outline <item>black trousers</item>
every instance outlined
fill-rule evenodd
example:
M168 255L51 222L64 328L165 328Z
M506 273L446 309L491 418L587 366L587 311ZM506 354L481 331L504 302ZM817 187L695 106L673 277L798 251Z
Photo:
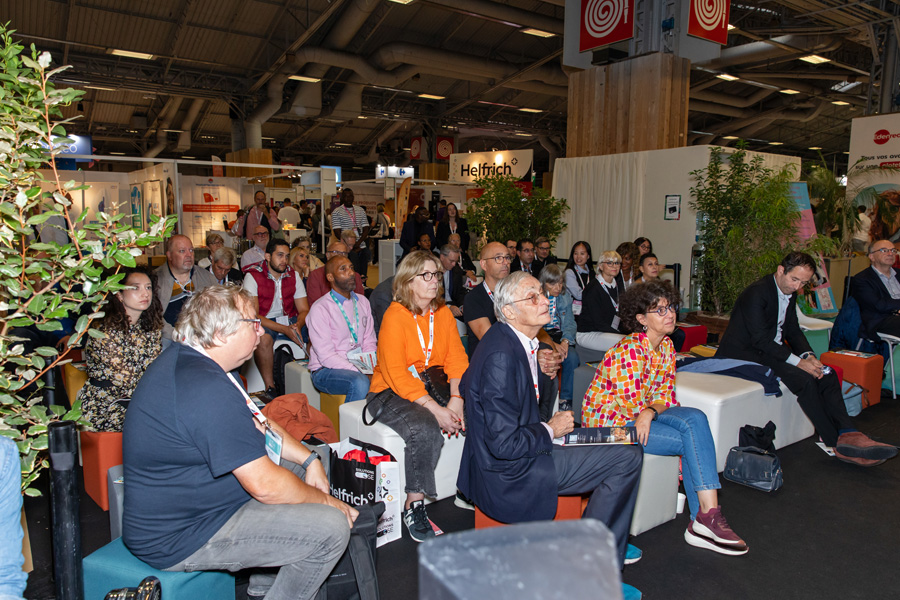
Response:
M856 429L847 413L837 375L832 373L818 379L799 368L785 362L774 366L773 371L797 397L797 401L806 415L811 421L825 444L834 447L841 429Z
M891 315L882 320L875 328L877 332L900 337L900 315Z
M559 495L576 495L590 492L591 496L582 518L594 518L604 523L612 532L616 540L619 562L619 568L623 568L630 526L635 506L643 456L642 447L637 445L572 446L564 447L553 445L552 455L556 469Z

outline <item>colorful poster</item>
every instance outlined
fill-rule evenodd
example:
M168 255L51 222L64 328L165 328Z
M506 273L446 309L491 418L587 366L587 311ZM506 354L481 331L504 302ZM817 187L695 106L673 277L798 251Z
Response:
M634 20L633 16L634 6L630 0L581 0L581 21L579 45L579 50L583 52L629 39L634 36Z
M223 230L223 221L231 221L240 207L240 181L232 178L210 178L195 176L182 176L180 180L181 184L182 212L185 223L180 232L190 237L195 246L204 245L208 230ZM293 191L288 189L284 191L289 193Z
M816 270L810 292L800 297L801 308L805 303L814 313L832 312L836 310L834 297L823 257L819 253L816 257ZM802 242L817 234L808 191L806 182L794 182L790 184L791 194L800 212L800 219L798 225L798 237Z
M162 217L162 195L161 182L158 180L151 180L143 183L144 213L146 219L145 226L149 229L151 216Z
M870 232L871 240L889 239L893 242L900 241L900 112L852 119L849 162L851 168L847 188L848 196L854 198L857 205L864 205L871 209L872 225Z
M132 216L132 227L140 229L144 229L143 214L144 209L143 202L143 196L141 186L137 184L133 184L131 187L130 198L130 212Z
M691 0L690 4L688 34L700 38L723 45L727 44L728 29L730 9L730 0Z

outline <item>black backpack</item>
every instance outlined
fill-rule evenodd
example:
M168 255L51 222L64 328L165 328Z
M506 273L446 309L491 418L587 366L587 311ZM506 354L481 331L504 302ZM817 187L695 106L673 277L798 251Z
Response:
M366 504L355 507L359 513L352 529L347 549L317 594L316 600L379 600L379 593L376 568L376 530L379 517L383 514L385 507L383 501L370 505Z
M296 361L291 348L288 344L283 344L274 349L273 366L273 372L274 386L276 390L275 397L286 394L285 385L285 369L287 365Z

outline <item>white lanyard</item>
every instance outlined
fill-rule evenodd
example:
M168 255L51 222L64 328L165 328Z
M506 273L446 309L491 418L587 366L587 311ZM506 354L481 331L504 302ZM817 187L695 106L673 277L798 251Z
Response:
M540 394L538 384L538 371L537 360L536 355L537 347L530 349L530 355L529 364L534 387L535 395L538 403L540 399Z
M458 224L454 223L449 225L451 233L452 234L456 233L457 229L457 225Z
M241 393L250 411L260 424L266 425L267 420L266 416L262 414L258 407L253 402L248 395L241 384L236 381L230 372L227 375L231 381Z
M585 285L582 279L581 274L578 270L576 265L576 270L575 268L574 272L576 276L576 280L583 291L585 289ZM585 274L589 274L589 271L588 273Z
M434 310L429 310L429 340L427 348L426 348L423 336L417 320L416 315L411 313L415 322L416 330L421 348L425 357L425 367L427 368L429 364L432 351L434 335Z
M611 293L608 286L603 282L601 281L601 285L608 295L615 308L616 312L618 311L618 303Z
M494 298L493 294L488 286L486 282L483 282L483 286L492 302L494 302Z

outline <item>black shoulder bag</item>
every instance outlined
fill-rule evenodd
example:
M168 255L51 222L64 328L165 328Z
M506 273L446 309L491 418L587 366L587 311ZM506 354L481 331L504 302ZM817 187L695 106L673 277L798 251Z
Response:
M385 510L383 501L370 505L366 504L355 507L360 512L352 528L347 549L317 594L316 600L379 600L379 593L376 568L376 548L377 536L376 532L378 520Z
M449 380L442 366L432 366L417 374L425 386L427 392L441 407L446 407L449 403L451 395ZM396 395L391 389L387 388L367 401L362 417L365 425L370 426L377 422L384 408L384 404L391 396ZM372 418L367 419L367 412Z

